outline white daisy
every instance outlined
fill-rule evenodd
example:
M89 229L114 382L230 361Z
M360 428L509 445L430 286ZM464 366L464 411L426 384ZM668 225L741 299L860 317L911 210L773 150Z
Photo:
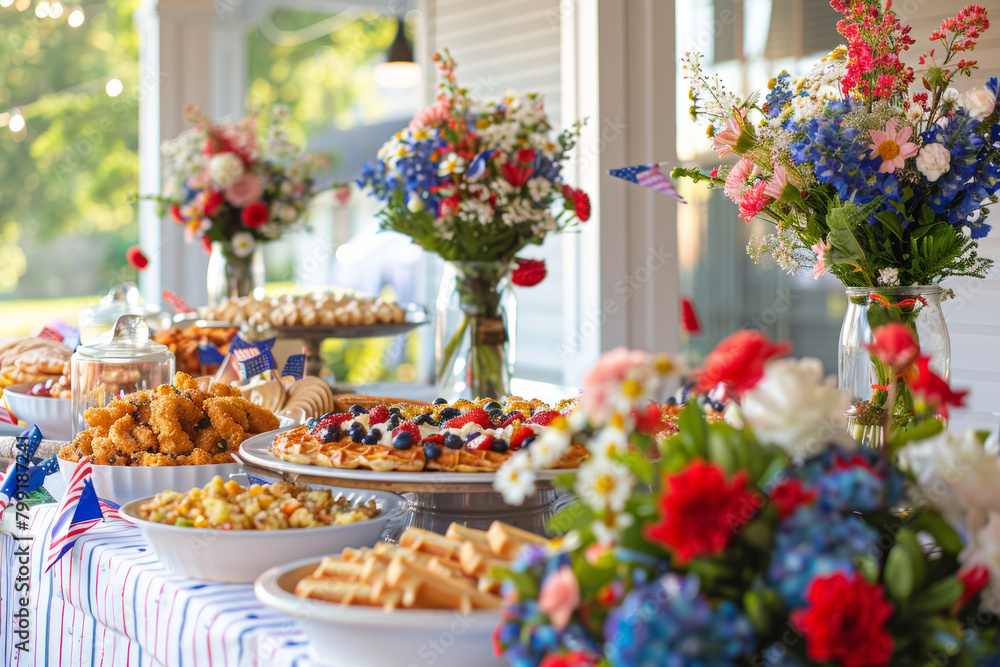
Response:
M256 243L252 234L245 232L239 232L234 234L231 240L233 251L236 256L241 258L249 256L254 250Z
M446 176L452 173L462 173L465 168L465 160L452 151L440 164L439 167L439 176Z
M635 480L626 466L603 458L594 458L587 461L580 467L574 488L577 497L597 512L610 508L614 513L623 511L627 500L631 495L635 485Z
M597 520L590 525L595 538L599 544L615 544L620 541L621 533L629 527L634 524L634 515L622 512L615 515L614 523L611 527L603 521Z
M512 505L521 505L524 501L535 489L536 474L532 467L532 462L527 450L517 452L501 466L496 474L494 482L494 489L501 493L505 502Z
M570 446L571 433L557 428L545 428L543 433L530 445L531 462L536 469L543 469L552 468Z

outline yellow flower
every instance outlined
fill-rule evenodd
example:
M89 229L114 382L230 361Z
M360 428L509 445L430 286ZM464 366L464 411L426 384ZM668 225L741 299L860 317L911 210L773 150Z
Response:
M417 129L413 134L413 140L425 140L428 136L428 132L424 129Z
M490 123L486 118L481 118L476 121L476 125L477 129L482 130L488 127Z

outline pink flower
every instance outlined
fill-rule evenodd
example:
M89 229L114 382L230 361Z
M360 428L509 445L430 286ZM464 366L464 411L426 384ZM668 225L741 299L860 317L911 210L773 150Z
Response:
M891 173L898 169L903 168L906 159L917 155L919 148L917 144L907 141L912 134L912 127L906 126L897 132L894 118L889 118L884 131L874 130L869 130L873 143L869 144L870 157L878 157L882 158L882 164L879 168L879 173Z
M418 111L409 124L409 129L414 130L426 127L435 127L441 124L447 115L447 110L438 105L433 105Z
M649 353L633 350L624 347L620 347L603 354L594 365L585 372L581 380L581 403L591 414L598 414L604 411L608 388L612 385L623 381L630 370L648 364L650 360Z
M559 630L563 629L568 625L573 613L580 604L580 590L579 583L570 565L563 565L557 570L548 576L544 581L539 595L538 606L541 611L548 614L553 627Z
M725 195L738 205L743 183L747 181L755 169L755 166L752 158L748 156L744 156L732 168L726 180L724 191Z
M734 151L743 133L744 119L744 112L734 108L734 115L726 119L725 124L725 129L717 130L712 138L712 148L717 151L720 157L724 156Z
M810 247L815 254L816 258L813 268L814 279L817 280L823 276L826 270L825 255L828 251L832 249L832 244L821 238L817 243Z
M748 224L752 218L761 213L770 200L765 191L768 185L767 181L759 180L745 190L739 202L740 217L744 218Z
M251 174L247 174L225 189L225 197L235 208L242 208L261 199L262 193L262 186L259 177Z
M784 164L775 164L773 167L773 175L764 191L767 196L780 201L782 193L789 182L797 187L801 188L802 186L794 172L788 172Z

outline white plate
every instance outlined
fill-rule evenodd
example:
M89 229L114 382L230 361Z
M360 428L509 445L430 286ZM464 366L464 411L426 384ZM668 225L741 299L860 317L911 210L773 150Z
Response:
M72 415L72 403L71 399L31 396L26 393L33 383L11 385L3 390L3 397L14 416L28 425L37 425L45 439L50 440L67 441L72 439L74 435Z
M254 586L256 596L262 603L298 620L310 641L309 647L314 660L331 667L408 667L433 664L437 667L498 667L507 664L507 660L493 656L492 632L501 622L500 610L479 610L471 612L403 609L387 612L379 608L348 606L317 600L298 598L293 591L298 580L315 570L318 560L314 558L297 561L270 569L258 578Z
M350 548L371 547L378 541L388 521L407 511L407 502L403 497L390 492L331 489L360 504L373 497L383 512L369 520L337 526L272 530L232 530L188 528L142 520L137 515L138 507L152 498L134 500L123 506L121 512L126 519L137 526L167 568L180 575L201 580L232 583L251 583L265 570L294 558L308 556L314 559ZM189 486L173 490L186 491Z
M496 473L492 472L466 473L437 471L404 472L400 471L377 471L366 469L329 468L324 466L292 463L281 460L268 450L279 430L254 436L244 441L240 446L239 455L246 463L280 473L299 475L308 475L333 479L410 484L492 484ZM559 474L574 471L562 469L538 471L537 479L544 481L550 480Z
M121 505L136 499L150 497L166 490L185 490L203 486L217 475L228 481L230 474L242 473L242 467L235 462L230 464L215 464L154 467L134 466L92 465L92 477L96 494L101 498L112 501ZM77 464L60 458L59 465L63 478L68 482Z

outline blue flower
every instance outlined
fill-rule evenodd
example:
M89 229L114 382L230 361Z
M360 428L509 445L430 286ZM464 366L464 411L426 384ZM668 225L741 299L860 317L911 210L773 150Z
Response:
M776 83L766 96L767 110L767 114L771 119L779 116L790 102L792 97L791 82L791 75L784 71L776 77Z
M619 608L612 611L605 623L605 656L616 667L662 666L667 667L727 667L735 664L740 657L750 655L756 647L756 637L748 620L731 601L724 600L714 608L709 600L699 592L700 582L696 575L680 576L670 572L651 584L634 589L626 597Z
M873 161L866 157L867 143L856 128L842 126L840 119L836 117L812 118L799 128L805 135L801 141L795 142L789 147L793 161L812 167L817 179L834 187L841 199L849 199L853 196L854 202L863 203L871 200L875 193L868 186L868 177L876 171Z
M854 557L869 553L875 545L879 533L854 514L841 515L827 510L803 506L779 525L776 537L775 551L768 572L768 582L775 588L790 607L804 606L807 589L813 578L839 572L849 575L855 571Z

